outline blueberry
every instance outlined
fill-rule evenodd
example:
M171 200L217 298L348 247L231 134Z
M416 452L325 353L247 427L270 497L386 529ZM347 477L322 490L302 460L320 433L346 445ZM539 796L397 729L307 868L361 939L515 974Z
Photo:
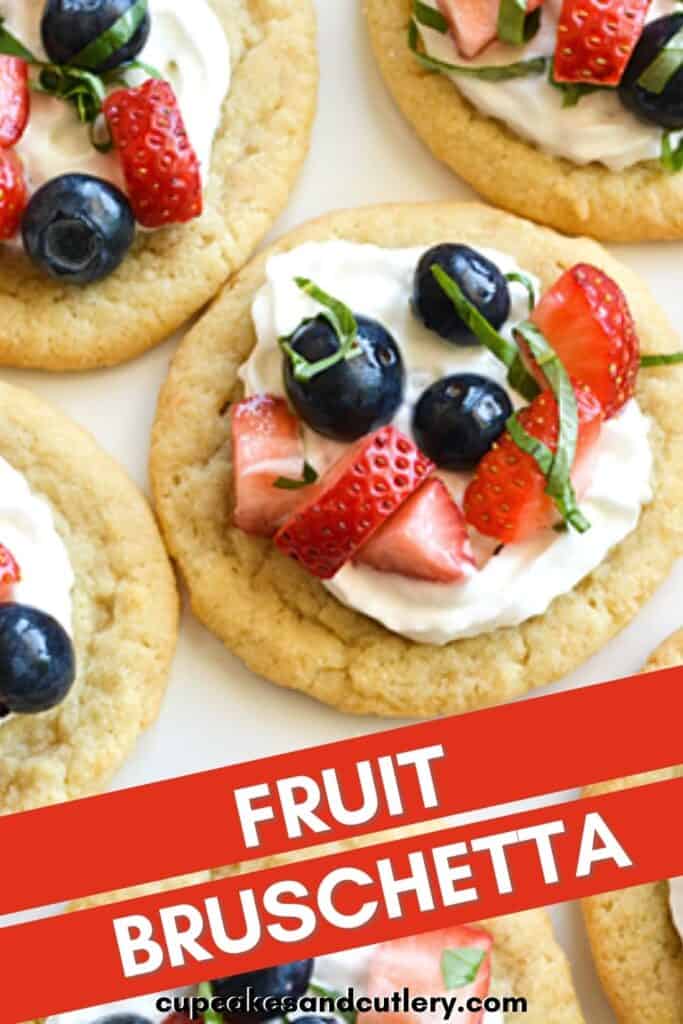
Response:
M332 439L346 442L356 440L390 422L403 400L405 373L402 356L394 339L384 327L375 320L357 316L357 340L363 353L340 362L316 375L309 381L300 381L295 378L291 359L285 354L284 378L287 395L298 414L313 430ZM292 348L311 363L335 354L339 348L339 339L329 322L321 315L298 328L291 341Z
M243 996L248 988L253 989L254 995L262 998L273 997L280 999L287 997L298 999L306 993L313 972L314 960L308 959L272 968L250 972L228 978L212 981L212 988L215 996L224 999L236 996ZM243 1014L228 1013L229 1019L238 1024L248 1021L265 1021L281 1014L263 1013Z
M93 1024L151 1024L150 1020L137 1014L122 1012L109 1015L105 1017L97 1019Z
M57 64L70 64L87 46L106 31L134 5L135 0L47 0L41 23L41 29L43 45L51 61ZM129 42L100 64L93 65L92 69L100 73L117 67L137 57L147 43L151 26L148 12Z
M69 174L50 180L32 196L24 215L22 229L24 247L31 260L51 277L65 283L83 285L104 279L120 265L133 243L135 235L135 221L128 199L118 188L100 179L82 174Z
M650 93L638 84L639 78L658 56L667 42L683 25L683 12L659 18L647 24L631 58L619 87L619 96L623 105L642 120L658 125L667 130L683 129L683 66L674 74L661 94Z
M436 264L456 281L465 296L495 329L500 328L510 316L510 295L507 281L497 266L477 251L465 245L453 244L440 244L427 251L419 261L415 274L412 304L416 316L429 328L447 340L462 346L469 346L479 344L478 340L457 314L452 302L445 294L434 277L431 268Z
M507 421L513 412L513 406L505 390L490 378L470 373L463 373L447 377L437 382L423 393L414 411L413 430L416 441L421 450L442 468L459 471L473 470L504 430Z
M32 714L49 710L64 701L74 682L76 673L74 649L70 638L61 625L48 614L35 608L15 603L0 604L0 704L10 712Z

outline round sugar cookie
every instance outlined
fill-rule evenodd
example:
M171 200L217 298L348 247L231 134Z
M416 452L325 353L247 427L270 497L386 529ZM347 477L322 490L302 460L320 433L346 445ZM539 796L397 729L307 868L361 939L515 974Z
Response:
M56 371L85 370L124 363L159 343L210 300L225 280L247 260L284 207L307 152L317 96L316 22L312 0L210 0L230 42L233 78L214 145L203 217L184 225L150 233L141 232L121 267L105 281L81 288L53 282L30 264L21 251L3 248L0 258L0 365Z
M325 588L267 541L245 535L232 526L231 485L230 404L243 397L237 371L256 344L250 309L254 295L264 282L264 265L272 253L290 249L308 240L340 239L389 247L408 247L456 240L509 253L521 267L537 275L547 288L565 268L582 261L599 265L622 285L632 306L645 352L676 350L680 342L643 283L592 241L566 239L551 231L478 204L426 204L364 208L328 215L286 236L237 275L182 343L161 394L152 440L151 473L155 501L167 544L187 583L196 616L256 673L348 712L423 717L462 712L509 700L565 675L595 653L631 619L668 572L683 543L683 369L672 367L640 373L638 400L652 420L651 438L656 461L655 500L644 510L638 527L576 590L555 600L545 614L518 626L437 647L418 644L391 633L373 621L341 605Z
M61 413L25 391L0 383L3 424L0 440L0 456L25 476L33 493L49 502L57 530L67 549L76 580L72 594L74 640L78 669L76 683L66 700L54 710L37 716L18 715L0 726L0 813L18 812L91 794L103 789L132 750L139 734L156 719L164 692L177 637L178 601L174 577L149 505L120 467L82 430Z

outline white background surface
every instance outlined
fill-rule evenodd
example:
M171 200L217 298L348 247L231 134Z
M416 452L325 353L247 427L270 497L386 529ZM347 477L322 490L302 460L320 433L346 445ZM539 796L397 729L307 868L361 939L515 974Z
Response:
M357 0L317 0L320 21L321 99L310 158L287 211L277 225L272 237L310 218L336 208L373 203L471 198L473 194L433 159L395 109L373 64ZM157 725L142 739L135 753L116 780L117 786L129 786L386 728L394 723L348 717L254 677L186 612L169 693ZM148 442L158 391L177 343L174 339L131 365L100 373L54 377L31 372L5 372L5 377L55 403L95 434L101 445L119 459L143 489L147 489ZM572 677L549 690L601 681L637 672L652 649L682 624L683 571L681 565L630 627ZM676 272L683 258L683 244L619 247L617 254L645 277L675 324L683 320L683 296ZM592 969L578 910L574 907L557 910L558 934L571 958L586 1017L593 1024L614 1024ZM496 771L495 752L491 752L489 770ZM577 761L581 756L581 743L577 738Z

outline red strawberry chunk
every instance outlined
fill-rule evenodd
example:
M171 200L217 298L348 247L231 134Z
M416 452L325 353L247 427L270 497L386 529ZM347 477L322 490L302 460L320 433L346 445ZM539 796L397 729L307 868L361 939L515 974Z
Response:
M604 272L591 265L580 264L567 271L544 296L534 312L532 319L553 347L571 376L587 385L602 404L606 419L614 416L635 393L640 360L640 346L636 328L625 297L618 285Z
M298 420L291 412L285 399L264 395L249 398L233 406L231 414L232 422L234 481L236 496L234 520L237 527L248 533L264 536L272 536L301 500L302 491L276 488L274 483L281 477L293 480L302 480L304 468L304 452Z
M463 579L474 564L465 519L460 509L441 480L431 479L409 498L404 504L374 535L358 554L358 561L383 572L394 573L417 579L440 583L452 583Z
M28 192L22 162L13 150L0 150L0 240L9 240L15 236L20 226L22 217L28 201Z
M28 64L22 58L0 55L0 148L11 148L19 141L25 130L28 121L30 105L30 98L28 82Z
M476 56L497 38L499 12L501 0L438 0L440 11L448 21L459 52L465 58L469 59ZM543 4L544 0L527 0L527 13L531 13Z
M642 33L651 0L564 0L559 22L554 65L554 79L559 82L616 86L620 83L629 60Z
M21 580L21 572L19 566L11 552L2 544L0 544L0 602L3 602L12 600L12 590L15 584Z
M187 134L178 102L172 86L166 82L150 79L140 87L115 91L106 98L103 107L114 142L118 149L131 204L138 223L148 228L158 228L177 223L184 223L201 215L203 206L201 171L198 158Z
M387 426L356 443L305 496L304 501L276 535L275 542L283 552L299 562L312 575L325 579L333 577L434 471L434 466L411 441L392 426Z
M533 457L520 449L506 431L500 439L480 462L473 479L465 493L465 516L468 523L484 535L495 538L505 544L521 542L553 524L557 517L555 505L545 492L547 481ZM575 386L579 420L579 436L575 461L571 476L578 495L583 494L590 480L591 456L600 434L603 412L599 402L586 386ZM551 391L544 391L519 414L519 420L527 432L555 451L558 438L558 416L556 399Z
M482 1010L471 1012L465 1009L468 1000L476 997L483 1001L490 992L492 937L482 929L468 926L453 926L436 932L381 943L374 952L370 967L368 993L370 997L388 997L407 986L413 996L444 996L448 993L441 973L441 961L444 950L475 949L484 951L486 955L473 982L466 987L450 992L457 995L462 1012L456 1011L454 1018L461 1024L480 1024ZM358 1024L442 1024L444 1017L442 1009L435 1012L406 1013L400 1012L378 1013L374 1011L358 1014Z

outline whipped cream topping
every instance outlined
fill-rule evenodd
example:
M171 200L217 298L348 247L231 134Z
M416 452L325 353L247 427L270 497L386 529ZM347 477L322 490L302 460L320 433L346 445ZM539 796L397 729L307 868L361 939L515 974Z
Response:
M381 622L392 631L421 643L440 644L517 624L545 612L554 599L574 589L637 524L642 505L651 500L652 455L648 439L649 424L634 399L616 417L605 423L596 446L592 482L580 505L592 525L587 534L543 530L526 542L508 546L493 556L495 545L482 538L474 541L479 570L463 582L437 585L349 563L325 585L340 602ZM413 315L410 304L414 270L425 249L388 249L339 241L307 244L269 259L265 283L254 299L252 312L258 343L240 372L247 394L285 394L278 337L290 334L305 317L315 316L320 308L295 285L294 276L307 277L361 314L377 319L392 333L402 352L407 374L406 398L394 421L401 430L411 436L412 411L423 390L449 373L478 372L508 388L504 366L483 347L458 348L426 329ZM304 428L306 458L320 472L325 472L345 448ZM510 338L513 326L528 316L528 296L522 284L510 284L512 303L510 319L501 332ZM455 499L460 501L471 475L464 473L439 472ZM505 273L521 272L515 261L501 252L480 250ZM524 404L520 396L510 393L515 407Z
M641 121L623 107L615 90L606 89L584 96L575 107L563 108L563 93L551 84L546 73L507 81L489 82L469 76L454 74L449 76L458 89L480 112L503 122L516 134L534 143L547 152L581 165L596 161L616 172L643 161L660 159L663 132L661 128ZM420 25L420 30L428 55L451 64L473 66L508 64L540 56L551 57L555 51L558 22L563 0L546 0L542 8L541 29L526 46L515 47L501 43L493 43L474 60L462 59L451 36ZM653 0L647 16L648 21L673 13L680 9L675 0ZM438 10L438 0L426 0L427 5Z
M220 122L222 104L229 90L231 74L229 46L222 25L206 0L149 0L152 27L149 39L139 58L156 69L172 84L178 99L188 134L200 160L204 185L208 180L213 142ZM16 149L24 163L30 189L34 191L51 179L72 172L86 173L111 182L126 191L117 152L99 153L91 144L88 126L80 123L72 106L53 97L31 92L31 116L25 132ZM2 11L6 27L38 58L47 59L41 42L40 25L45 0L3 0ZM133 72L126 77L132 85L140 84L149 76L143 72Z

